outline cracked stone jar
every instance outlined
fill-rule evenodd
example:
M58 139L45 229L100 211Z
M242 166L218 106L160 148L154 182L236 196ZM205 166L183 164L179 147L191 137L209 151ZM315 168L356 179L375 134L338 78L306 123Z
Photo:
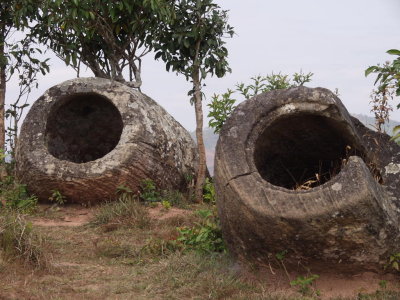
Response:
M197 154L196 145L186 130L160 106L153 100L145 95L122 84L101 78L80 78L64 82L51 88L33 104L22 125L17 151L17 175L19 180L28 186L28 190L43 200L47 200L55 189L60 192L70 202L91 204L114 199L117 187L123 185L138 192L144 179L151 179L159 188L185 192L188 186L188 179L193 178L196 170Z

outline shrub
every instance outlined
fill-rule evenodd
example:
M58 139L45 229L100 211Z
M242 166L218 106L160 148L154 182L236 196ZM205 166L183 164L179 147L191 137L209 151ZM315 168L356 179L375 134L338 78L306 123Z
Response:
M319 297L320 292L317 290L312 289L312 285L315 280L319 278L319 275L312 274L314 275L306 276L299 276L294 280L290 282L291 287L292 286L298 286L299 288L299 292L304 296L314 296L314 294Z
M140 195L140 199L147 203L152 203L161 201L160 195L154 182L150 179L146 179L142 181L141 185L141 189L142 191Z
M184 208L188 205L189 202L181 192L174 190L164 190L161 192L161 196L162 202L165 201L169 202L171 206L179 207Z
M311 77L315 74L311 73L304 74L301 70L300 73L294 73L291 80L289 76L280 73L276 74L273 73L266 76L255 76L251 78L251 84L237 83L235 90L228 89L227 91L221 95L213 94L211 103L207 105L210 109L208 114L209 120L209 127L214 129L214 133L219 133L223 125L236 107L237 97L232 95L239 93L243 100L248 99L261 93L268 92L274 90L291 88L292 87L302 86L311 81Z
M55 205L63 205L67 202L66 199L66 198L60 191L56 190L52 190L52 194L49 198L50 201L55 203Z
M221 252L225 252L226 250L225 244L223 240L218 218L215 211L207 210L200 210L196 213L201 217L201 221L196 223L194 227L186 227L186 226L177 228L180 236L176 240L183 245L185 249L190 250L194 250L202 253Z
M204 202L211 204L215 204L216 202L215 188L213 182L208 178L206 178L205 184L203 190L203 196Z
M13 210L17 210L23 213L31 213L35 211L37 207L37 203L38 201L37 197L28 193L25 185L20 184L14 181L13 177L8 177L0 183L0 187L1 187L0 191L2 199L5 204L6 208Z

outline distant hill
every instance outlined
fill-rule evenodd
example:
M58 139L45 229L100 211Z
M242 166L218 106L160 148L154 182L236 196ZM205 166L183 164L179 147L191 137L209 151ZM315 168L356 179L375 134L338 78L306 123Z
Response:
M374 130L375 130L374 123L375 125L375 121L374 117L368 116L361 114L353 114L353 116L357 118L366 126ZM392 135L393 133L393 128L396 126L400 125L400 122L392 120L390 120L386 125L385 123L384 129L387 134Z
M214 163L215 149L218 139L218 135L213 133L213 129L209 128L204 128L204 140L206 151L207 165L212 176L213 175L214 167ZM372 117L360 114L353 114L353 116L357 118L366 126L374 130L375 119ZM394 127L400 125L400 122L391 120L385 127L385 131L390 135L391 135ZM196 140L195 131L190 133L194 140Z

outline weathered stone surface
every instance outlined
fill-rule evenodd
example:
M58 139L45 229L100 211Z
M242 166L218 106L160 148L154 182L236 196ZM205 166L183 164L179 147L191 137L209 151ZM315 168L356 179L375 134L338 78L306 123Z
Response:
M86 203L95 203L115 198L116 186L123 184L137 192L143 179L151 179L161 188L185 191L188 179L195 173L197 157L196 147L188 132L152 99L119 83L99 78L81 78L64 82L50 89L34 103L25 120L21 129L17 154L17 173L20 181L27 184L29 190L34 193L41 199L47 200L53 190L59 190L69 202Z
M286 90L279 90L259 95L240 104L223 127L217 146L215 162L215 177L218 209L224 236L231 251L236 257L262 263L275 262L275 254L284 250L288 251L287 260L294 264L332 266L339 268L376 268L386 263L390 254L399 250L400 240L400 190L399 179L400 147L389 141L387 136L374 133L350 116L339 99L327 89L298 87Z

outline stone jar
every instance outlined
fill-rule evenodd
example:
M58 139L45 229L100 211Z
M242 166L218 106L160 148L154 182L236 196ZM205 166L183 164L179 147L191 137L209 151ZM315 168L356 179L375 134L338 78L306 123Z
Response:
M47 200L54 190L59 191L69 202L92 204L111 200L115 198L117 187L122 185L131 188L135 193L139 191L143 180L151 179L158 188L186 192L190 180L194 177L198 155L195 144L187 131L157 103L147 96L120 83L100 78L80 78L64 82L51 88L33 104L22 125L17 152L17 175L19 180L27 185L28 189L42 200Z

